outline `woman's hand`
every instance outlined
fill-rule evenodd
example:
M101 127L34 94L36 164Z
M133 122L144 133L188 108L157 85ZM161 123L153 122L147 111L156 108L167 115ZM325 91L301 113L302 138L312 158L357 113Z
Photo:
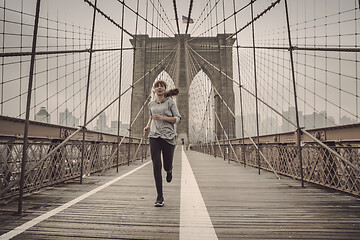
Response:
M153 114L152 117L152 119L157 120L164 120L164 116L157 114Z
M176 118L174 117L169 117L157 114L153 114L152 117L152 119L157 120L163 120L169 122L173 124L176 122Z
M147 131L150 127L151 126L146 126L143 130L143 133L145 137Z

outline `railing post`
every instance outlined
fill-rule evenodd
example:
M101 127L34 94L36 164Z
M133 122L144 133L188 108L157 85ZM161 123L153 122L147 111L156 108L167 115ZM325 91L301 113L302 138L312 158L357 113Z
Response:
M243 143L243 145L241 145L242 158L244 162L244 167L246 167L246 147Z
M223 160L226 161L226 150L225 141L223 138L222 143L222 148L223 156Z
M131 145L132 141L131 136L131 131L129 128L129 134L128 149L128 160L127 164L129 167L130 163L131 151Z
M293 48L291 40L290 28L289 19L288 9L287 0L284 0L286 16L288 35L289 47L291 66L292 78L293 84L294 98L296 114L296 118L297 130L296 129L297 135L298 154L299 158L300 166L301 186L304 187L303 174L302 152L301 141L301 130L299 120L298 108L297 99L296 83L295 78L295 74L293 56Z
M214 126L215 124L214 129L214 137L215 135L214 144L217 139L217 123L215 120ZM216 110L216 99L217 95L214 95L214 105L213 107L215 113ZM214 156L216 159L216 145L214 148Z
M32 46L32 52L30 64L30 68L28 88L27 101L26 113L26 117L24 131L24 136L21 167L20 183L19 190L18 213L18 214L22 214L23 191L24 190L25 178L25 170L27 158L28 138L29 119L30 115L31 96L32 92L33 79L35 60L35 56L37 40L38 27L40 11L40 0L37 0L36 9L35 21L34 26Z
M82 129L83 130L82 149L81 163L80 170L80 184L82 184L83 172L84 159L85 151L85 140L86 132L87 114L88 106L89 90L90 80L91 70L92 56L93 50L92 52L93 47L94 37L95 21L97 4L97 0L95 0L93 16L92 29L91 42L89 52L90 56L89 57L88 76L87 82L86 97L85 105L84 122Z

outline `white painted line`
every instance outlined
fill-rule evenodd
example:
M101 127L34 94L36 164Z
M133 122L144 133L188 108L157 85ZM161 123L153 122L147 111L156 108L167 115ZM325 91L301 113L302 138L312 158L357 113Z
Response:
M180 215L180 235L179 239L182 240L200 239L213 240L218 239L214 229L203 199L190 165L186 155L183 148L182 150L182 162L181 185L181 192Z
M34 219L29 221L18 227L0 236L0 240L7 240L12 238L18 235L37 224L58 213L83 200L92 195L103 189L120 180L131 174L150 163L152 161L148 161L148 162L136 168L131 171L116 178L96 188L91 191L84 194L71 201L60 206Z

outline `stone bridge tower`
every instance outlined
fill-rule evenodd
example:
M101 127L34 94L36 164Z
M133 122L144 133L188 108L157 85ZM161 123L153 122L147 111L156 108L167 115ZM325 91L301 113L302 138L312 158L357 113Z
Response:
M161 72L165 71L169 74L180 91L180 93L176 98L176 102L182 117L181 123L177 125L178 140L184 138L188 142L189 130L189 88L192 81L196 74L200 71L204 71L220 94L234 112L234 99L233 82L218 71L220 70L232 78L233 76L232 47L235 40L233 38L226 40L231 34L219 34L215 37L200 37L191 39L190 35L181 34L171 38L149 38L148 35L135 35L131 42L135 48L134 55L135 60L133 78L134 82L143 77L143 75L153 69L150 73L145 76L143 80L136 84L132 93L132 101L131 122L133 121L151 91L154 81ZM230 139L235 137L235 119L222 103L220 98L215 95L215 108L221 122L225 125L224 127ZM147 122L149 117L148 109L146 103L145 112L145 121L143 118L142 112L135 122L131 130L132 137L142 137L143 128ZM216 120L216 134L219 139L225 139L225 134ZM196 59L196 63L191 66L189 52ZM193 53L191 49L195 50L199 55Z

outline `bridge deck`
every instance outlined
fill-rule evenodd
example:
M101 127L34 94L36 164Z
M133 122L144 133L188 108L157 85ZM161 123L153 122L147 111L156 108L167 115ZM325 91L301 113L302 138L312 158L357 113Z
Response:
M223 160L192 151L186 151L192 170L187 169L179 146L175 153L174 175L173 182L169 184L164 182L165 207L161 208L152 207L156 196L153 180L151 163L144 166L128 175L123 175L139 167L143 163L119 168L119 173L111 170L102 175L87 176L82 185L74 182L43 190L24 199L24 213L23 217L12 215L17 206L16 202L1 206L0 225L0 234L15 233L14 239L164 239L212 239L239 239L360 239L360 200L354 197L309 185L304 188L299 187L299 182L285 177L278 181L272 173L263 172L259 176L256 169L249 167L245 168L235 163L226 164ZM102 189L96 188L118 177L117 181ZM192 171L197 181L192 182ZM10 230L21 225L16 232ZM212 235L212 225L217 235ZM197 185L202 193L197 194ZM98 190L89 193L93 188ZM202 207L202 199L206 206ZM208 215L212 221L207 221Z

